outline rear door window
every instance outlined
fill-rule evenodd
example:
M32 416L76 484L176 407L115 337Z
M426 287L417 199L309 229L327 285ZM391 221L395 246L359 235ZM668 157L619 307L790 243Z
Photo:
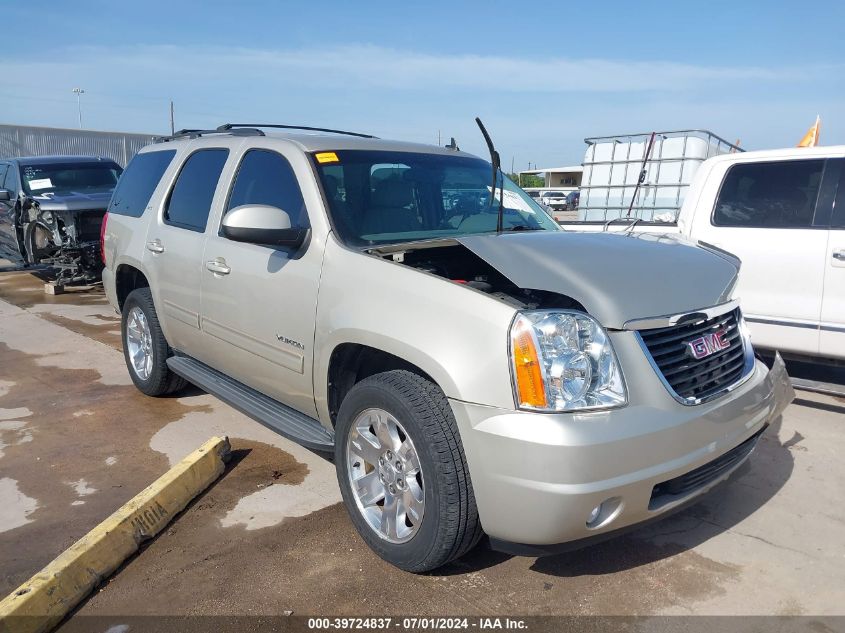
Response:
M204 232L216 188L229 153L227 149L216 148L198 150L189 156L182 168L168 199L164 214L164 219L166 223L190 230Z
M712 222L714 226L767 228L808 228L813 226L814 215L824 164L824 159L801 160L737 164L729 168L716 202Z
M108 207L108 212L133 217L141 217L160 179L176 154L176 150L165 150L137 154L131 161L119 180Z

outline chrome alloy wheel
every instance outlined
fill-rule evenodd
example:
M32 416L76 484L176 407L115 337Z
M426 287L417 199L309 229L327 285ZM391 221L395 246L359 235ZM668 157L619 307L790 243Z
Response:
M138 306L132 307L127 318L126 329L126 342L128 353L133 370L141 380L147 380L151 373L153 365L152 337L147 317Z
M353 422L347 439L346 456L350 486L359 510L371 528L383 539L392 543L406 543L417 533L423 518L425 501L423 476L418 455L410 437L395 417L386 411L378 408L372 408L362 411Z

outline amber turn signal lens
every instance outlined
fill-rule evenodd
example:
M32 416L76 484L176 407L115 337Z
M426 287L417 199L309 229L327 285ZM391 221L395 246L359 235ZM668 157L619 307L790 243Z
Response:
M511 332L511 342L514 367L514 372L520 407L546 408L548 404L537 349L531 333L531 327L527 322L516 323Z

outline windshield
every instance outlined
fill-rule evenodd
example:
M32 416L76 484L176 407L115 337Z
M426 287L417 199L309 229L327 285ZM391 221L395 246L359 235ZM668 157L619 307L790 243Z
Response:
M113 189L117 182L122 170L116 163L110 161L93 163L55 163L39 165L25 165L20 168L24 192L29 195L60 194L76 192L107 191Z
M341 239L349 245L364 246L441 238L496 231L502 176L498 176L494 203L491 198L492 165L478 158L420 153L350 150L316 153L315 162L327 199L334 226ZM505 176L503 196L503 231L534 230L561 230L556 222L526 193Z

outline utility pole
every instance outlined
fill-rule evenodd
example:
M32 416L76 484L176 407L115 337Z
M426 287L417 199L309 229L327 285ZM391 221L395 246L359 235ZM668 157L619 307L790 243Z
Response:
M174 103L172 99L170 101L170 119L171 135L175 135L174 113Z
M75 88L71 91L76 94L77 98L78 108L78 126L81 130L82 126L82 121L81 100L81 96L85 91L80 88Z
M438 128L438 141L437 145L440 146L441 146L441 132Z

